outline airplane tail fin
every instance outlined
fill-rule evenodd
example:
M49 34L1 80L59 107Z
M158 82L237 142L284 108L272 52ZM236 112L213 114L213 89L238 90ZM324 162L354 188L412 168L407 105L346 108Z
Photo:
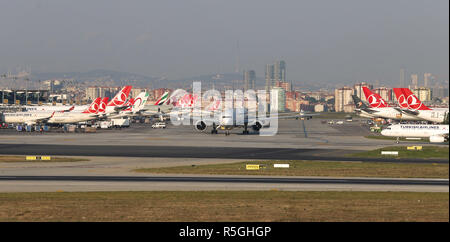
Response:
M108 97L104 97L101 101L99 106L98 113L105 113L106 107L109 99Z
M124 107L127 106L127 108L122 111L132 111L133 105L135 103L135 99L133 98L132 98L128 100L124 106Z
M147 101L149 94L146 92L141 92L135 99L132 109L133 112L137 112L143 109Z
M132 86L126 86L122 88L116 95L107 105L108 106L123 106L125 103L127 99L132 88Z
M168 100L169 96L169 92L167 90L155 103L154 105L162 105Z
M352 95L352 98L356 107L356 108L361 109L368 108L368 106L356 95Z
M369 102L370 107L375 108L380 108L389 107L389 105L383 100L379 94L375 93L374 93L366 87L362 87L367 101Z
M401 89L406 99L407 104L409 109L418 110L431 110L430 108L425 105L412 93L410 89L407 88L403 88Z
M93 113L97 113L100 105L101 99L99 96L98 98L97 98L91 103L89 107L82 112L83 113L88 113L92 114Z
M408 104L404 94L401 88L393 88L398 104L401 108L408 108Z

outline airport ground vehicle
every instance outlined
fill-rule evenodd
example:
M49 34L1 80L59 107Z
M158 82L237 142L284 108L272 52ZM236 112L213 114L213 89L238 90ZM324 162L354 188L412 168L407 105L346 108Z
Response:
M166 124L161 122L159 122L154 124L153 123L152 128L156 129L154 128L161 128L165 129L166 128Z

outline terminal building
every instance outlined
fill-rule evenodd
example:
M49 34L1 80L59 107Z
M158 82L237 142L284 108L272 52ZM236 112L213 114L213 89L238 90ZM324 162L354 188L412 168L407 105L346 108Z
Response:
M0 90L0 94L2 99L2 105L29 105L46 103L51 102L50 97L50 90Z

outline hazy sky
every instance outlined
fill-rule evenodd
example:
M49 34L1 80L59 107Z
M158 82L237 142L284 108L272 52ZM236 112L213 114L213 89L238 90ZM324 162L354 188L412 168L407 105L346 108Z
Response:
M152 76L165 76L171 79L205 74L234 72L237 58L237 41L239 43L240 69L255 69L257 76L263 77L265 65L281 58L287 62L287 79L305 81L318 80L327 81L377 80L398 82L400 68L405 66L407 73L418 73L423 79L423 72L430 72L445 80L449 79L449 0L281 0L174 0L128 1L94 0L87 1L43 0L0 0L0 71L13 70L18 66L29 66L36 72L86 71L96 69L106 69L131 72Z

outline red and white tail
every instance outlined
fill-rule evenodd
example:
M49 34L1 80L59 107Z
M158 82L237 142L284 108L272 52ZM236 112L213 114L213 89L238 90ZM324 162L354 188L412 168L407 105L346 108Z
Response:
M98 113L105 113L106 108L109 98L107 97L105 97L101 100L99 108Z
M403 93L402 89L400 88L393 88L394 92L395 95L398 103L401 108L408 108L408 104L404 94Z
M82 112L83 113L88 113L93 114L98 112L101 100L101 98L99 97L97 98L91 103L89 107Z
M116 95L107 105L108 106L123 106L125 103L127 99L132 88L132 86L126 86L122 88Z
M371 108L380 108L389 107L389 105L384 101L386 100L382 99L380 95L376 93L374 93L366 87L362 87L367 101L369 102Z
M183 107L187 107L191 108L195 106L195 105L199 99L200 98L196 95L190 94L186 94L175 103L174 102L174 106Z
M135 100L136 99L132 98L128 100L128 102L123 106L127 106L129 107L124 110L122 111L132 111L132 108L134 104Z
M416 110L432 110L429 108L420 101L408 88L401 88L407 103L409 109Z

